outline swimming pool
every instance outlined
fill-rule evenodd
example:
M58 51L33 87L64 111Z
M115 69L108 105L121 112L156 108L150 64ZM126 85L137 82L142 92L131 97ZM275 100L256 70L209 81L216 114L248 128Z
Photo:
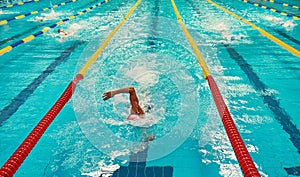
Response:
M180 28L170 1L153 1L143 0L116 34L84 78L78 85L73 97L63 109L18 170L15 176L97 176L110 174L120 166L128 166L129 162L128 156L133 147L138 146L143 135L143 130L157 137L149 146L147 166L166 170L172 167L174 177L191 176L243 176L219 116L207 84L203 76L192 49ZM176 4L184 22L201 51L209 68L217 83L241 135L259 171L262 176L295 176L299 165L299 122L298 118L300 75L299 58L262 35L255 29L216 7L207 1L179 0ZM86 61L127 13L136 1L117 2L112 0L77 17L49 30L28 43L21 44L1 56L1 125L0 129L1 165L5 162L29 133L55 102ZM300 50L299 20L293 20L280 14L238 0L229 2L219 0L214 2L255 24L296 49ZM100 1L77 1L36 15L48 18L44 21L37 22L34 14L1 26L1 48L11 44L98 3ZM142 105L152 107L147 115L155 124L147 128L138 128L125 121L129 107L128 97L124 95L105 102L100 99L103 92L130 85L135 86ZM1 20L46 7L51 6L48 0L2 10ZM261 1L255 1L280 10L285 10L299 16L299 11L278 4ZM72 34L66 37L55 33L59 27ZM53 6L61 1L51 1ZM292 4L298 3L291 1L283 1ZM173 130L181 130L180 134ZM118 137L113 140L112 135Z

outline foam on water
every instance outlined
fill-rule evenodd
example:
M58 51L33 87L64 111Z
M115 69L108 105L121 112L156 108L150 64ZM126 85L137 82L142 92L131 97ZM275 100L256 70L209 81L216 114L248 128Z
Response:
M4 14L2 15L7 14L14 14L18 12L15 12L11 11L4 9L5 10L1 9L0 10L0 15Z
M205 132L210 131L204 135L199 141L200 148L199 151L202 155L202 163L207 164L215 163L219 165L220 171L219 169L219 174L223 176L242 176L240 169L236 160L236 158L226 134L222 126L218 116L216 113L211 113L208 120L207 124L201 128L201 132ZM213 106L215 105L210 105Z
M116 126L127 125L132 125L138 127L145 127L149 128L154 125L158 123L160 120L160 118L157 118L153 116L148 114L144 118L137 120L129 120L119 121L115 119L111 118L106 119L104 118L100 118L101 121L107 124Z
M121 167L117 164L113 164L107 165L104 160L100 160L102 161L98 162L98 169L94 171L89 172L81 173L81 175L84 175L92 177L97 177L101 176L102 177L108 177L112 176L113 172L120 168Z
M249 40L247 40L248 35L243 31L240 31L239 28L235 28L235 26L240 25L237 23L233 23L231 20L222 18L216 18L206 17L210 19L205 21L204 21L200 24L202 28L203 28L208 31L214 32L216 35L216 40L212 40L211 42L216 43L225 43L229 44L234 43L234 44L241 43L251 43L251 41ZM221 35L222 39L218 39L218 36Z
M297 26L297 24L293 22L295 21L293 20L285 20L285 18L280 17L276 17L268 15L260 14L259 16L263 19L264 19L272 23L271 25L274 26L281 26L285 28L285 30L290 31L292 31L295 26Z
M35 22L50 21L59 20L61 18L65 15L66 15L65 13L61 12L55 12L52 8L51 11L48 13L41 13L40 16L37 16L29 18L28 21L37 21Z

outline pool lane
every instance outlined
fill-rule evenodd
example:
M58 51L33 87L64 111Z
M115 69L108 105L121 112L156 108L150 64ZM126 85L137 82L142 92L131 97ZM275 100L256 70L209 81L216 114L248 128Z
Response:
M300 51L291 46L279 39L274 36L263 29L259 27L247 20L239 16L232 12L220 5L216 3L211 0L206 0L210 3L217 8L227 13L237 19L248 25L249 25L254 29L258 31L264 36L271 40L273 42L280 46L291 53L299 58L300 58Z
M103 4L109 1L107 0L105 0L81 11L69 17L59 21L49 26L44 28L41 30L18 41L12 44L0 49L0 56L8 52L9 52L16 47L22 44L29 42L35 38L45 33L49 30L58 26L64 23L65 22L72 20L78 16L82 15L86 13L95 8L99 7Z
M1 127L3 123L13 115L19 108L21 106L25 103L28 98L52 72L55 71L56 67L57 67L68 59L71 54L78 46L83 44L85 42L81 41L76 41L73 45L62 52L59 57L55 58L53 62L37 77L25 88L16 96L12 100L10 103L1 110L0 111L0 127Z
M280 15L292 18L295 20L300 20L300 16L298 16L295 14L287 12L288 11L279 10L275 8L270 7L266 5L252 1L248 0L239 0L239 1L247 3L257 7L261 7L260 8L268 10L272 12L279 13Z
M298 128L296 126L291 120L291 118L287 112L280 106L279 99L268 93L268 89L265 83L262 82L257 73L255 73L255 72L250 64L233 48L228 44L224 44L224 46L232 59L239 65L241 70L246 74L249 80L253 85L255 89L258 93L263 93L259 95L263 98L264 102L267 106L272 112L274 116L274 117L281 125L283 129L290 137L290 139L294 146L298 149L298 153L300 153L300 132Z
M55 61L47 66L42 66L40 67L45 67L47 68L43 71L41 73L38 77L34 78L30 84L28 82L28 85L13 98L11 98L11 101L5 104L7 106L3 106L1 111L0 112L0 125L1 125L15 113L21 105L25 103L28 97L33 93L35 89L37 89L40 84L45 80L48 75L52 73L55 69L57 67L62 63L64 63L72 52L73 51L79 46L77 45L82 45L81 43L85 43L83 41L79 43L81 44L77 44L78 42L77 42L71 47L62 52L60 56L54 59ZM48 47L42 49L40 47L39 49L43 50L47 49ZM28 48L33 48L33 46L32 46Z
M17 35L20 36L25 37L36 31L41 30L41 28L37 28L35 29L32 27L36 26L40 26L40 24L44 24L43 28L54 23L62 19L64 19L88 7L100 2L99 0L93 0L85 2L86 1L79 0L75 2L77 3L72 3L72 5L70 5L60 6L60 8L52 9L51 10L39 13L37 16L29 16L28 18L24 18L19 20L15 20L10 23L6 25L1 25L0 27L0 31L2 31L2 33L0 33L0 40L3 41L8 38L10 38ZM30 9L24 9L26 8L21 6L19 9L12 8L15 9L15 13L3 11L3 13L0 17L13 14L14 17L20 13L23 14L27 13ZM34 10L44 6L49 6L49 2L42 1L42 2L36 4L36 5L40 5L31 9L33 11ZM46 20L40 21L37 20L36 17L43 18ZM20 40L23 38L16 38L16 40ZM29 29L34 29L31 31L29 31ZM24 11L26 12L21 12ZM7 17L10 18L12 17ZM2 45L1 48L3 47Z
M299 154L300 152L300 131L296 126L291 120L292 119L285 109L281 107L279 102L279 98L277 98L273 95L268 93L269 87L268 89L267 84L263 83L262 79L259 78L259 74L257 74L249 63L229 44L223 44L230 56L238 65L242 71L243 71L258 93L263 93L259 95L262 97L265 104L268 108L273 113L274 117L280 124L285 132L290 136L290 140L297 149ZM196 8L195 3L194 5L192 1L187 1L191 6L196 13L201 14L200 9Z
M16 6L20 6L34 2L39 2L39 0L28 0L24 2L19 2L12 4L8 4L0 7L0 9L12 8L12 7Z
M299 5L288 3L278 1L274 0L264 0L270 3L278 4L283 6L284 7L290 7L294 9L300 10Z
M0 22L0 26L3 25L5 25L12 21L20 19L27 17L31 15L35 15L39 13L40 12L46 11L57 8L58 7L66 5L70 3L76 2L76 0L70 0L65 2L64 2L48 7L47 7L37 10L32 11L28 13L22 14L19 15L8 19L2 19Z
M276 35L276 33L283 37L288 40L285 40L287 44L293 47L299 51L300 50L299 39L300 36L298 35L297 30L300 29L299 26L299 20L294 20L287 17L281 16L283 17L279 17L279 15L275 14L271 16L271 15L267 13L262 10L256 9L255 7L247 8L246 4L240 11L236 11L236 13L241 12L240 16L247 18L249 21L259 23L260 27L261 27L270 31L271 34L272 30L274 32L276 32L272 34ZM219 1L219 4L223 4L224 8L226 4L227 9L231 8L233 12L234 10L235 9L239 9L239 5L243 4L241 3L243 2L236 4L238 5L223 2ZM252 11L250 12L252 13L247 13L247 11ZM258 13L253 13L253 12L257 12Z

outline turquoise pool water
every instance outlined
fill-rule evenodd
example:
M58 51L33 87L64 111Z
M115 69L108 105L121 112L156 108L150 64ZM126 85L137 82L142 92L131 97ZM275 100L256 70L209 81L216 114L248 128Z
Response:
M72 98L57 117L14 176L108 176L120 166L128 166L129 162L128 155L139 146L144 132L155 135L156 139L149 143L147 167L173 167L173 177L198 176L243 176L218 114L206 81L203 76L193 52L179 26L170 1L154 0L144 0L120 29L78 86ZM217 83L234 120L249 151L262 176L297 176L296 171L300 165L299 114L300 66L298 58L263 36L256 30L220 10L203 0L177 0L176 3L185 24L198 45ZM55 102L85 62L126 14L136 1L116 1L112 0L51 30L29 42L18 46L11 51L0 56L1 109L0 142L0 163L3 164ZM229 2L219 0L215 2L255 24L296 49L300 51L300 22L238 0ZM99 2L100 1L78 1L56 8L52 11L45 11L1 26L1 48L11 44ZM103 92L130 85L135 87L142 106L151 107L146 116L151 122L143 122L143 128L133 126L131 122L125 121L129 111L129 101L127 95L121 95L105 102L100 99ZM1 20L60 3L61 1L43 1L1 10ZM278 4L255 1L300 16L299 10L284 7ZM71 34L68 36L60 36L56 32L59 27ZM35 16L46 17L45 21L37 22ZM297 5L300 2L288 1L280 1Z

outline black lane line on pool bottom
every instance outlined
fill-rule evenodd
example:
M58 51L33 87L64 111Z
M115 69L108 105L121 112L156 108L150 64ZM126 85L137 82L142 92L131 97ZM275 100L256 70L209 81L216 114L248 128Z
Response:
M300 166L295 166L297 167L284 168L289 175L291 175L300 176Z
M280 106L278 99L274 98L274 96L268 94L266 85L262 82L256 73L255 73L250 64L248 64L246 60L240 55L238 53L235 49L231 48L228 44L224 44L225 47L231 58L236 61L236 62L244 72L247 76L249 80L254 86L257 92L261 93L261 95L263 98L264 102L273 113L276 120L282 125L283 129L284 130L290 135L290 139L291 141L298 150L298 153L300 153L300 133L299 129L297 129L296 125L292 123L291 119L287 112L282 108Z
M154 17L152 17L152 28L150 32L151 37L148 37L148 41L147 41L149 46L151 46L151 52L154 52L154 48L155 50L156 48L155 44L157 40L157 29L158 13L160 9L159 6L159 0L155 0L154 5L155 6L151 9L154 10Z
M275 32L284 37L287 39L288 39L293 42L299 45L300 45L300 41L296 39L291 36L290 36L284 32L280 30L276 29L274 29Z
M0 111L0 127L2 126L4 122L10 118L19 108L19 107L25 103L28 98L35 90L56 68L58 66L67 59L76 48L80 45L84 43L83 41L76 41L72 46L63 51L59 57L55 58L55 61L52 63L37 77L24 89L5 107Z

